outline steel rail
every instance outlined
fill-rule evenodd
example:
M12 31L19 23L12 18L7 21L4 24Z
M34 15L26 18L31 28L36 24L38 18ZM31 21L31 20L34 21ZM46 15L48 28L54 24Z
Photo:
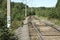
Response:
M38 37L42 39L39 40L44 40L44 36L43 38L42 34L40 30L39 31L36 25L32 22L31 22L33 27L38 34Z
M48 26L53 28L57 30L59 33L60 31L60 29L59 29L55 27L59 27L59 26L49 23L45 21L42 21L38 18L33 16L34 18L39 20L39 22L41 22Z

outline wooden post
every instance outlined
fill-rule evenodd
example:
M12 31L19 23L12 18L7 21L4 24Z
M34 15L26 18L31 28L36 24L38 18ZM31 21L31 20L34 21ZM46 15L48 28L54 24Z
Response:
M10 1L12 0L7 0L7 27L10 28L11 24L10 13Z

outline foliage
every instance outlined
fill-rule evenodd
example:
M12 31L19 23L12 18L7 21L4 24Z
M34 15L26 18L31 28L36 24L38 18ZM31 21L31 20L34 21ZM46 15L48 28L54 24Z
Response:
M25 15L24 16L25 12L24 14L25 10L24 12L25 8L25 5L22 3L17 3L11 2L11 13L12 21L15 20L19 20L19 21L24 19Z
M7 6L6 8L7 4L7 0L0 0L0 40L18 40L16 36L15 37L14 33L10 32L12 31L8 29L7 26L7 16L6 18L7 14L6 10L7 12Z
M3 16L4 17L0 18L0 40L17 40L16 36L8 29L6 23L7 25L6 20L6 15L5 17ZM5 19L5 20L4 21L4 19Z
M49 18L56 18L56 20L59 16L55 13L57 12L54 12L49 14Z
M27 6L28 8L28 6L22 3L17 2L19 3L13 2L11 2L11 17L12 21L11 19L12 23L12 29L14 29L14 30L21 26L22 22L23 19L24 21L25 17L25 6ZM16 22L17 22L17 23L16 24Z
M34 11L30 12L32 11L28 12L27 16L31 16L36 14L35 13Z

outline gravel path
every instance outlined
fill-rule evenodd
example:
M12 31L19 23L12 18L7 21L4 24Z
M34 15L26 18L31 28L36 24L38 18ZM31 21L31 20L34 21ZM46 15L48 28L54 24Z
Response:
M18 38L18 40L30 40L29 34L27 21L28 21L28 17L22 22L24 23L23 27L19 27L15 32Z

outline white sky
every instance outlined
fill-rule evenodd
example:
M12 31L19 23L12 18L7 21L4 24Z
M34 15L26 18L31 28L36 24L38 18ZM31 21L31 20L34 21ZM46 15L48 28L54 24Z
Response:
M22 2L26 4L30 7L55 7L57 2L57 0L10 0L13 2Z

